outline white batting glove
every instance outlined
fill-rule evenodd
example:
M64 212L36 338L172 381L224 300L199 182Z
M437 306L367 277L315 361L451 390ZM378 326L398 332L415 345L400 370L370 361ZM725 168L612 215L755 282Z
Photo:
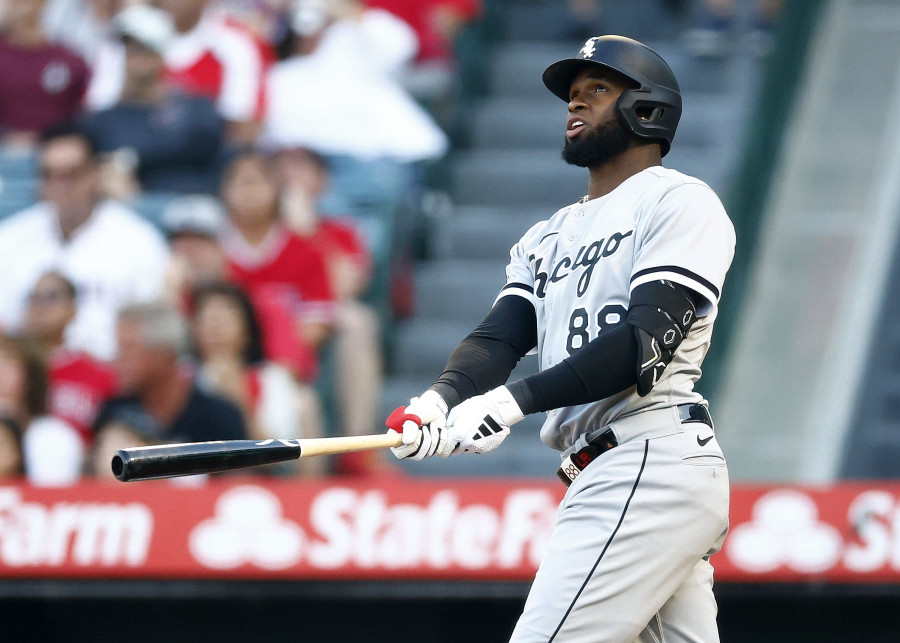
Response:
M408 406L396 409L385 423L393 430L402 433L403 446L391 448L392 453L399 459L422 460L433 455L446 445L448 437L446 426L448 408L446 403L436 391L428 390L420 396L412 398Z
M452 454L467 453L485 453L498 447L510 432L509 427L525 418L520 408L510 392L505 386L500 386L483 395L470 398L454 408L450 413L448 420L449 440L439 451L441 455L447 457Z

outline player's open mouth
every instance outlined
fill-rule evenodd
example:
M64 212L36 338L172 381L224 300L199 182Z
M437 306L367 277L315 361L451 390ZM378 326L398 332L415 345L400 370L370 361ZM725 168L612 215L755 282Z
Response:
M568 123L566 134L567 138L572 138L578 135L585 127L584 122L580 120L575 120Z

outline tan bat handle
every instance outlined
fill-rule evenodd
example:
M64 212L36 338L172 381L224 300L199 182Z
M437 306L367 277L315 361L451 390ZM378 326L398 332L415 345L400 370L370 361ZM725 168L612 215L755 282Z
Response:
M402 438L399 433L388 432L383 434L318 438L310 438L295 440L301 446L301 457L336 454L359 451L402 446Z

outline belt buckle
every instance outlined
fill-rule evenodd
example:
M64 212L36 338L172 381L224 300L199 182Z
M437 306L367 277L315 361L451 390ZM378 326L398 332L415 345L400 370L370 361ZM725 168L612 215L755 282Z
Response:
M701 423L705 424L711 428L714 428L710 412L706 405L699 404L693 403L695 404L683 405L682 417L681 424L692 423ZM684 417L686 411L687 417Z

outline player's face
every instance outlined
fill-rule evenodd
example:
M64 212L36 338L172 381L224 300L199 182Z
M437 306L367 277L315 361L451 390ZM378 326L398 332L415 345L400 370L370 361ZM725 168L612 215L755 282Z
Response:
M581 167L592 167L602 165L627 149L632 139L630 132L621 124L616 115L616 102L623 92L631 86L628 80L614 73L588 69L576 76L570 88L565 144L561 157L568 163Z

